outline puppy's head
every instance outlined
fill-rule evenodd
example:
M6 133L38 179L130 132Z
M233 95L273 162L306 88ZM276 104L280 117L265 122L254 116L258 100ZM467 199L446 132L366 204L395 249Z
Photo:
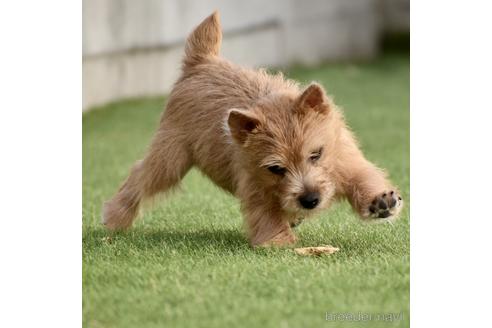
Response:
M326 96L322 87L317 84L311 84L300 95L286 94L273 94L249 109L232 109L228 117L228 127L241 155L241 164L255 182L256 186L262 188L276 199L281 207L286 211L304 216L320 209L328 207L335 194L335 185L332 175L335 158L335 145L337 137L337 117L333 105Z

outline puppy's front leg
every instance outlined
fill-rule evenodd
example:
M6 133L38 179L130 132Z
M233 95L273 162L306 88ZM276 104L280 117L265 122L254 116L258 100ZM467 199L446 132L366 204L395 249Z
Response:
M342 140L344 145L340 155L341 159L338 170L341 193L345 195L351 204L354 210L363 218L385 218L396 217L402 209L403 201L397 189L388 181L384 172L366 159L358 148L351 134L346 134Z
M354 209L364 218L383 218L396 217L399 213L402 207L402 199L396 188L392 186L385 176L383 172L372 164L368 162L360 162L358 165L353 167L353 171L344 188L346 196Z
M258 204L254 205L249 202L243 202L242 206L244 218L245 218L248 229L249 239L252 246L284 246L294 243L296 240L288 221L284 220L281 211L270 208Z

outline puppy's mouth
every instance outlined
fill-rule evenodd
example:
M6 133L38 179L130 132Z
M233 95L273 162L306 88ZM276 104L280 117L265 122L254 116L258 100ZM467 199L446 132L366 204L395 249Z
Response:
M282 208L287 212L297 217L308 217L316 214L323 210L328 208L332 202L333 197L332 197L334 193L330 191L331 192L315 193L318 195L310 195L300 194L290 195L282 199L281 204Z
M307 217L317 213L322 210L326 207L325 202L322 198L318 201L316 205L312 204L308 204L307 207L302 204L295 198L294 198L282 204L282 208L287 212L297 217Z
M279 204L284 211L295 217L308 217L318 213L320 211L328 208L332 202L335 192L334 188L330 188L329 184L325 183L320 185L316 188L312 187L308 189L301 189L294 192L286 193L280 192L280 190L275 190L274 192Z

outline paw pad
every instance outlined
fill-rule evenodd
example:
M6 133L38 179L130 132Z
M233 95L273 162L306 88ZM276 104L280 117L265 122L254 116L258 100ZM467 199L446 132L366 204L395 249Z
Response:
M385 192L378 196L374 198L369 207L370 217L377 218L387 218L391 216L396 214L400 208L402 204L402 200L401 196L394 191L388 191L390 192Z

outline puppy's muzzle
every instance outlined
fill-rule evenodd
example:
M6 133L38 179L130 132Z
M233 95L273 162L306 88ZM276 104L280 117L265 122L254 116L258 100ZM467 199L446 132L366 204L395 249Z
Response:
M317 192L309 192L302 195L298 198L299 202L303 208L308 209L313 209L319 204L320 200L320 194Z

